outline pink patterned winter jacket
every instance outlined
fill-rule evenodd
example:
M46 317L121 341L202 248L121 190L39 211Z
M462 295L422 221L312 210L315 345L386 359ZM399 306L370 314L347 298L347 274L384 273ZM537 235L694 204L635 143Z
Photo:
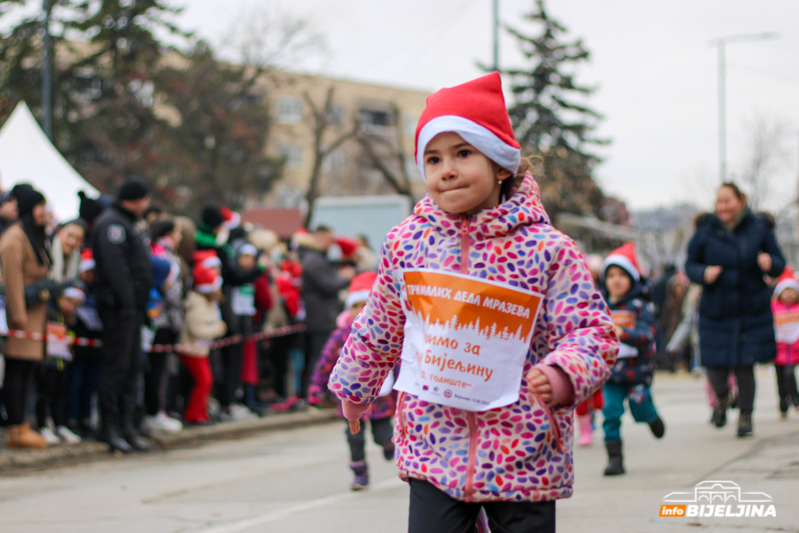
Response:
M401 288L390 273L398 269L424 268L460 272L545 294L523 376L536 364L555 365L566 374L574 390L573 404L550 409L529 393L526 379L522 377L520 399L514 404L484 412L471 412L424 401L400 392L396 414L397 461L401 477L426 480L450 496L463 501L546 501L569 497L573 489L573 409L603 385L617 356L618 344L612 319L574 242L553 228L541 203L538 186L530 174L507 202L469 217L443 212L428 195L417 204L413 215L391 230L383 246L378 278L364 311L360 314L330 378L329 387L340 399L359 404L373 402L383 381L400 357L403 341L404 316L399 293Z

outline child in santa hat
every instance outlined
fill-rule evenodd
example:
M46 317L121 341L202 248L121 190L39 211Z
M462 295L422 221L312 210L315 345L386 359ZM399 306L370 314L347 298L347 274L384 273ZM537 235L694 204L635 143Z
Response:
M415 207L413 214L389 233L382 247L378 278L364 310L357 318L329 381L329 388L341 400L353 434L359 431L359 420L379 395L382 384L403 355L403 369L395 386L399 393L396 417L397 463L402 477L410 482L409 532L442 532L467 530L484 507L493 528L505 531L555 531L555 501L572 495L574 476L572 457L574 407L598 390L608 377L618 346L611 318L574 241L553 228L541 203L539 189L515 139L503 97L500 74L494 73L456 87L443 89L429 97L416 132L416 160L429 192ZM475 382L498 407L466 409L452 406L459 400L449 386L420 385L424 362L415 361L409 339L420 338L413 329L406 284L408 270L435 272L445 280L461 279L470 286L499 285L498 292L524 291L541 295L540 313L528 315L531 343L514 352L514 364L495 368L501 377L492 388ZM475 314L452 317L461 325L495 316L480 308ZM466 301L453 306L438 292L436 312L466 309ZM452 327L454 338L462 334Z
M327 383L352 328L352 323L365 307L369 294L377 276L375 272L365 272L354 278L349 289L345 311L339 318L339 328L330 337L323 350L310 383L308 398L311 405L319 407L323 404L328 392ZM389 379L368 412L364 414L364 418L370 420L373 439L382 448L386 460L394 459L393 430L392 420L396 403L396 393L390 389L394 379ZM354 474L351 490L363 490L368 486L369 478L365 452L365 437L361 432L353 433L347 424L346 433L351 459L350 466ZM339 407L342 418L344 414Z
M794 271L790 266L786 266L784 272L778 279L772 303L772 310L774 317L777 346L777 356L774 361L779 397L779 406L782 419L786 419L789 406L792 404L799 413L799 393L794 368L799 362L799 282Z
M194 285L186 299L184 321L179 340L178 355L191 374L194 380L194 386L184 412L184 421L190 425L206 425L211 423L207 408L208 399L213 387L213 377L209 360L210 345L213 340L222 337L227 331L225 323L222 319L218 304L222 296L222 277L212 269L201 267L194 268Z
M624 412L624 401L628 402L631 413L636 422L647 423L655 437L659 439L664 436L665 426L656 409L652 398L651 387L654 370L656 320L651 309L652 305L645 296L641 272L633 243L628 243L610 254L605 260L603 266L603 280L607 298L618 336L621 341L618 357L609 379L604 388L605 404L603 409L605 442L609 459L608 464L604 472L606 476L624 474L621 432L621 419Z

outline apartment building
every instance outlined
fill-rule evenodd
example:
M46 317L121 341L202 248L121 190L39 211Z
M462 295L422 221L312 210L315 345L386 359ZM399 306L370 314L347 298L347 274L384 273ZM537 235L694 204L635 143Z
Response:
M315 164L317 147L314 126L314 109L323 110L328 94L332 90L330 111L327 116L329 124L322 137L321 148L325 149L350 133L357 121L360 132L386 169L401 180L407 177L417 198L423 195L425 188L413 157L415 129L429 93L418 91L322 77L282 72L272 73L262 82L272 109L273 122L266 151L269 155L285 158L284 176L266 196L252 199L252 207L258 204L279 207L298 207L302 205ZM373 156L365 152L363 141L351 136L323 160L319 185L319 196L396 194L381 170L375 167Z

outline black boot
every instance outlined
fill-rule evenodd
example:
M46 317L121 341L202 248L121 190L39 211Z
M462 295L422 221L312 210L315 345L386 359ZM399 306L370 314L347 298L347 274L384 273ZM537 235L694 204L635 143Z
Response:
M649 423L649 426L652 433L657 439L661 439L665 433L665 425L662 419L659 417L654 421Z
M110 453L118 451L126 454L130 453L134 450L123 437L116 420L108 416L102 416L102 426L100 440L108 444Z
M741 412L738 421L737 436L741 438L744 437L749 437L753 436L752 412Z
M604 472L604 476L610 476L621 475L625 473L623 464L622 445L621 441L606 443L606 447L608 455L608 464Z
M734 402L732 392L731 392L721 398L717 397L717 405L713 412L712 421L717 428L721 428L725 426L727 421L726 416L726 409Z
M139 436L135 426L133 423L133 418L132 413L123 414L122 429L122 435L132 449L141 452L148 452L150 448Z

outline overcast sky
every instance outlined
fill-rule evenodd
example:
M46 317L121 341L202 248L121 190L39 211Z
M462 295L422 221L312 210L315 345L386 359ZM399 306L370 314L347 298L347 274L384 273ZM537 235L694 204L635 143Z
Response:
M689 200L709 208L710 192L718 179L718 82L717 51L708 42L721 36L779 31L780 39L727 45L727 96L728 168L740 174L748 147L746 121L761 117L786 123L785 164L773 186L772 207L782 206L796 190L799 172L799 4L796 0L670 0L666 2L644 2L636 0L548 0L547 8L576 37L582 38L592 54L591 62L579 71L579 81L600 86L590 104L605 116L598 133L614 141L603 152L607 160L598 168L598 178L604 189L639 209ZM280 5L293 14L306 17L327 40L326 59L301 66L323 74L370 82L411 87L431 91L466 81L482 74L475 62L490 63L492 40L492 0L406 0L392 2L377 0L291 0ZM252 0L190 0L181 23L214 41L220 38ZM532 7L533 0L500 0L500 18L507 24L525 28L521 15ZM504 36L501 42L501 64L507 66L524 64L512 37Z
M741 175L749 148L747 123L759 118L784 124L787 131L782 143L786 161L773 181L770 209L778 209L796 197L799 175L799 0L681 0L656 1L626 0L547 0L548 12L568 28L571 38L581 38L592 54L591 62L578 71L578 81L599 86L589 104L605 116L598 133L613 142L601 151L606 161L597 169L597 177L604 190L625 200L634 210L686 201L708 208L719 177L718 150L718 51L708 42L724 36L778 31L778 40L739 43L727 45L727 135L728 169ZM252 6L275 6L297 17L304 17L327 40L326 53L296 68L309 72L367 82L408 87L428 91L465 82L482 74L475 62L490 63L492 46L492 0L168 0L170 4L186 6L178 23L217 44ZM534 0L499 0L501 21L529 32L520 15L533 7ZM525 64L512 37L505 35L501 41L500 63L505 67Z

